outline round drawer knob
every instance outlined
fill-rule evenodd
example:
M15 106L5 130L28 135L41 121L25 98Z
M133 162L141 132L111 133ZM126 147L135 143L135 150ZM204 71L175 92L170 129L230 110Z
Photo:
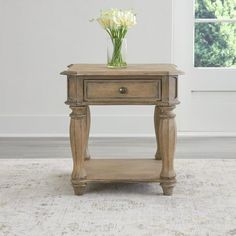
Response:
M125 87L120 87L119 90L120 94L126 94L128 91L129 90Z

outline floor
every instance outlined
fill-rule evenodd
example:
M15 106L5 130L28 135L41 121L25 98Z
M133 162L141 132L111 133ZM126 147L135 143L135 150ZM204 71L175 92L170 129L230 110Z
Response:
M70 173L72 165L71 159L0 159L0 236L52 236L72 236L76 235L83 236L135 236L157 236L199 236L203 235L214 236L232 236L236 234L236 160L204 159L193 160L185 159L176 159L176 166L178 181L173 197L163 196L161 188L158 184L90 184L86 194L82 196L74 196L70 181Z
M69 138L0 138L0 158L49 158L47 157L56 158L71 158L71 153L70 149ZM221 159L236 159L236 137L191 137L193 138L185 137L180 137L177 139L176 158L187 159L197 158L204 159L208 158ZM154 138L91 138L89 144L90 148L90 152L93 157L112 158L134 158L153 157L156 150L156 142Z
M68 139L62 138L58 139L30 138L0 138L0 236L72 236L76 235L83 236L157 236L236 236L236 138L186 138L180 138L178 142L175 164L178 182L175 188L173 197L163 196L161 187L157 183L151 184L90 184L85 195L79 197L74 195L70 182L70 175L72 167L72 163ZM101 157L127 157L131 158L152 157L155 151L155 139L132 139L90 139L90 149L92 156Z

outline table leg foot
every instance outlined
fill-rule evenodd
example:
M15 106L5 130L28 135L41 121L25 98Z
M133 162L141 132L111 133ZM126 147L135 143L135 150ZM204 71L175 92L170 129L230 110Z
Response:
M73 187L75 195L83 195L85 193L87 184L85 183L82 183L78 184L73 184Z
M174 177L173 179L169 179L163 180L164 181L160 183L161 186L163 190L163 194L167 196L171 196L173 194L173 190L175 186L176 182L176 180Z

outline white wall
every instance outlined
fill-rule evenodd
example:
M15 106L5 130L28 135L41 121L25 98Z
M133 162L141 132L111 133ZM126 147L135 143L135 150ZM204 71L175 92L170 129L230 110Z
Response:
M26 0L0 0L0 113L0 136L60 136L68 135L69 109L64 103L66 96L66 79L58 74L70 63L106 63L106 35L98 24L88 22L92 18L98 16L100 9L113 7L124 8L133 8L137 13L138 25L128 32L128 63L171 63L172 11L172 1L151 0L147 1L139 0L85 0L42 0L38 1ZM92 107L92 121L91 136L145 136L154 135L153 126L153 107L145 106L140 107L120 106L114 107L110 106L104 107Z

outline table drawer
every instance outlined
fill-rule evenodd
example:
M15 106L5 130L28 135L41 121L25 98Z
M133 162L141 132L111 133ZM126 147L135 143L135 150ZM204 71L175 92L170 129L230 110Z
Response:
M161 80L121 80L84 80L84 98L86 101L101 100L116 100L120 101L127 100L138 100L142 99L149 100L161 100Z

